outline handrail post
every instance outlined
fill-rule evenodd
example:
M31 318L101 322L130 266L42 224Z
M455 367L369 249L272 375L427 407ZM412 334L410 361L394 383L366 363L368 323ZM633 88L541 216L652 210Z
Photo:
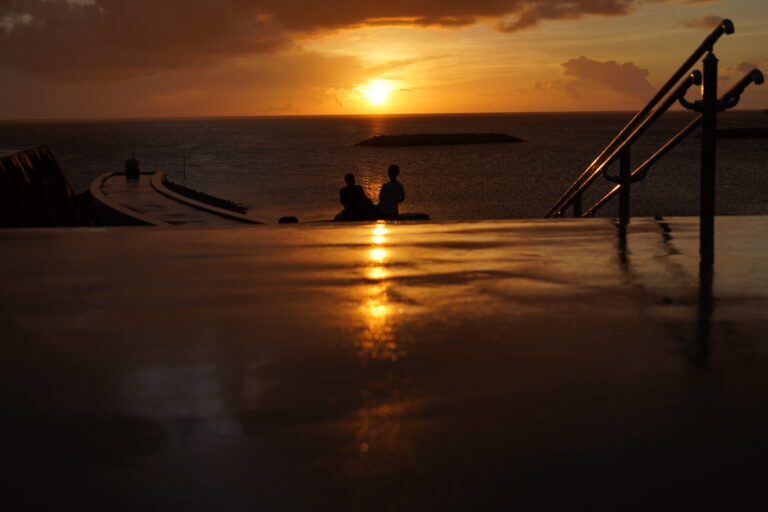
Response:
M572 203L573 207L573 217L582 217L582 192L575 195Z
M700 254L703 259L712 260L714 253L714 226L715 204L716 164L716 136L718 101L717 92L718 61L711 50L703 60L702 111L702 132L700 202Z
M626 146L620 153L620 169L619 212L620 224L624 226L628 225L630 221L630 192L631 170L631 153L630 146Z

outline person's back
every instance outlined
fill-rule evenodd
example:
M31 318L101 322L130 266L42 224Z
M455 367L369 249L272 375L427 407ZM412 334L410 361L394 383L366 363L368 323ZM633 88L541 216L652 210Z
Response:
M349 173L345 176L346 186L340 190L340 201L345 208L340 215L345 220L370 220L377 217L377 212L375 207L370 199L365 193L364 189L359 185L355 185L354 175Z
M392 217L396 217L399 213L399 203L405 201L405 195L404 186L396 180L399 173L399 167L395 165L391 165L388 170L390 181L383 184L380 190L378 209L383 216Z

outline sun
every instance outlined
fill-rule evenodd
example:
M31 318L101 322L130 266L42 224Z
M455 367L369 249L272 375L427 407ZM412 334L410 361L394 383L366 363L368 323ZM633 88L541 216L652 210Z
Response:
M374 79L361 87L360 89L362 93L367 99L370 104L374 106L383 106L389 100L390 94L394 88L393 82L389 80L379 79Z

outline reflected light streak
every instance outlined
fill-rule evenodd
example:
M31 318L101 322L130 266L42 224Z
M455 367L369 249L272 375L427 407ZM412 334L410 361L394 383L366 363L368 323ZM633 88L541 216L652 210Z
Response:
M392 311L392 306L378 298L372 298L368 300L366 306L367 314L371 319L380 320L386 320L390 315Z
M391 302L389 294L393 284L389 279L390 273L384 261L390 256L390 251L384 248L389 230L385 225L377 224L372 230L370 247L367 262L367 277L375 282L369 284L364 290L364 297L360 310L364 327L355 343L361 365L376 361L387 361L394 363L406 355L397 340L395 318L404 311ZM397 383L393 384L388 377L386 381L374 383L377 393L366 394L364 406L360 408L353 424L355 433L354 443L361 456L368 456L370 452L388 454L396 453L405 454L412 453L412 447L404 427L403 419L407 413L407 407ZM378 466L375 470L387 475L389 468ZM389 391L383 399L379 392L383 388Z
M368 266L366 274L369 279L377 281L376 284L367 288L364 301L360 308L364 327L359 338L356 343L361 364L365 365L368 361L379 360L397 361L403 354L395 339L393 320L393 315L398 312L390 301L388 293L390 285L386 280L391 276L385 265L386 260L390 257L390 251L384 247L389 230L384 224L378 223L372 228L371 243L367 258Z
M377 451L381 453L395 454L412 453L413 448L409 442L403 420L409 412L410 407L402 398L402 393L397 389L393 389L388 398L389 402L382 403L374 399L368 399L366 405L358 411L355 421L355 439L359 452L364 455L371 451ZM375 468L385 474L390 468L384 467Z
M371 240L374 245L383 245L386 241L386 235L389 234L389 230L382 222L384 221L378 221L378 223L373 227L372 232L372 236Z
M389 254L389 251L383 248L378 247L370 250L369 254L369 258L372 262L379 263L383 263L387 258Z
M389 277L389 273L385 267L376 266L378 267L373 267L369 269L367 275L368 279L375 280L381 280L385 279Z

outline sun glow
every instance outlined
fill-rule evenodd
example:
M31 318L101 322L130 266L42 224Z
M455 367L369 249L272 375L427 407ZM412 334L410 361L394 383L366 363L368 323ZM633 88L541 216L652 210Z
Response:
M371 105L376 106L383 106L388 102L390 95L394 88L394 84L391 80L375 79L360 87L361 92Z

